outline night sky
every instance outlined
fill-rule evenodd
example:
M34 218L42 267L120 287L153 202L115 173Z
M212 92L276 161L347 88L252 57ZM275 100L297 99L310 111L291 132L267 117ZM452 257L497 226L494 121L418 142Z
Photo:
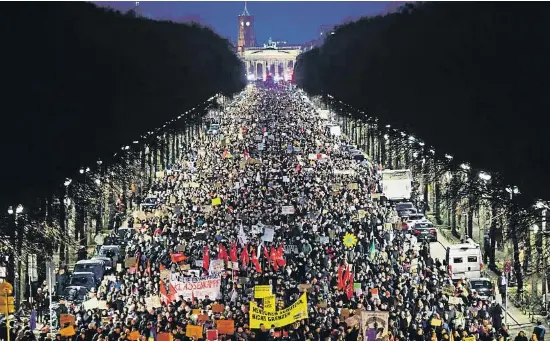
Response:
M382 14L399 6L404 2L358 2L336 1L327 2L279 1L253 2L248 1L248 12L255 17L255 24L256 40L260 45L266 42L270 37L274 40L282 40L291 43L301 44L317 38L319 27L326 24L338 24L350 19L357 19L364 15L371 15ZM189 21L192 19L212 28L221 36L235 41L237 33L237 16L243 12L244 1L235 1L221 2L215 1L165 2L139 1L139 12L148 17L159 20L164 19L179 22ZM123 11L130 9L135 6L135 2L121 2L107 1L105 2L93 2L100 6L111 7Z

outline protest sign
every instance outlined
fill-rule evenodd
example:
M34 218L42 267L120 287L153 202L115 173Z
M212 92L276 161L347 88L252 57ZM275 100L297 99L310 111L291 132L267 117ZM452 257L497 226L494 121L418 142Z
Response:
M221 198L218 197L211 200L211 206L214 206L212 207L216 206L221 205Z
M126 259L125 260L125 266L126 268L130 268L135 267L135 266L137 263L137 259L134 257L130 257Z
M75 335L76 333L75 329L74 328L71 324L70 326L60 329L59 332L60 335L66 337L70 337Z
M291 253L295 254L299 254L299 250L297 246L298 245L284 245L284 253L287 254L291 254Z
M162 306L160 300L161 299L157 296L150 296L145 298L145 304L147 308L148 309L152 309L157 308Z
M212 307L212 312L215 313L222 313L224 311L225 307L223 304L213 304Z
M177 280L172 280L171 284L174 288L176 292L176 297L183 296L184 300L190 299L194 297L198 299L203 299L207 296L212 299L216 299L220 293L221 280L220 275L210 275L212 276L196 277L181 277Z
M262 237L262 240L266 242L273 242L274 234L274 230L270 228L264 228L264 233Z
M203 328L202 326L198 326L189 324L186 327L186 336L190 338L194 338L199 339L203 337Z
M258 307L254 301L250 302L249 318L250 324L250 328L255 329L260 328L260 324L263 324L267 326L271 326L273 325L277 328L283 327L308 318L307 294L303 293L298 300L288 307L274 313L270 313Z
M263 307L265 311L266 312L270 313L274 313L276 310L276 297L273 295L266 297L263 298Z
M294 206L282 206L281 210L281 214L286 215L290 215L295 213L295 209Z
M375 311L369 311L361 310L361 318L362 328L364 335L364 340L369 341L376 341L377 329L383 328L383 334L386 335L388 331L388 324L389 312Z
M59 323L62 328L66 327L68 325L75 326L75 317L74 315L66 314L60 314ZM96 301L98 300L96 299L95 299Z
M254 288L254 298L264 298L272 295L271 286L272 285L256 285Z
M235 327L234 320L217 320L216 323L217 329L219 333L220 334L233 335L235 332Z
M127 337L127 339L131 341L135 341L139 339L140 335L139 331L136 330L131 332L130 333Z
M210 341L214 341L218 339L218 331L216 330L207 330L207 340Z
M222 272L225 271L225 264L223 259L215 259L217 260L212 260L210 263L209 273L212 275L213 274L217 274Z

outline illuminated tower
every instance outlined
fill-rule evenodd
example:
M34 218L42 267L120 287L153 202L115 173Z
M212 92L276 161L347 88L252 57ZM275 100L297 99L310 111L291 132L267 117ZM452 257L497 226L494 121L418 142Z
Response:
M238 28L237 47L237 51L240 56L244 56L244 49L247 47L253 47L256 43L255 39L254 26L254 17L250 15L247 9L247 3L245 2L244 10L242 14L238 16Z

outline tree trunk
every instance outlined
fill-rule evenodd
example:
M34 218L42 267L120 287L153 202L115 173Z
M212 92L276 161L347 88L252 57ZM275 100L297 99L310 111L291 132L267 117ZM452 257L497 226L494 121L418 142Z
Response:
M473 239L473 225L475 206L475 199L474 199L472 194L470 194L469 197L468 201L467 220L467 236Z
M435 218L438 225L441 225L443 222L441 216L441 188L440 179L441 178L437 177L435 183Z
M519 253L520 252L519 247L519 237L517 231L517 220L516 213L517 211L515 207L512 210L510 219L509 232L511 236L513 245L514 265L514 270L517 282L518 293L518 297L523 291L523 278L522 267L520 262Z
M450 211L451 217L451 226L452 234L456 236L457 234L458 236L457 230L456 211L457 207L457 203L456 199L451 199L451 213Z
M490 233L489 231L490 237L490 246L489 253L490 267L496 268L495 260L495 257L497 233L497 221L496 217L498 216L498 213L496 201L494 199L491 205L491 218Z
M66 220L66 209L64 200L64 196L60 198L60 204L59 221L60 231L63 235L67 235ZM66 246L62 239L60 243L59 248L59 255L60 261L61 263L65 262L65 252ZM63 187L61 194L62 193L66 190Z

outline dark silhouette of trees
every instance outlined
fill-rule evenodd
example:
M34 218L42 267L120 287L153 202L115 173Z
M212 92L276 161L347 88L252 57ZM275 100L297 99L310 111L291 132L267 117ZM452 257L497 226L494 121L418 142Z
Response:
M524 206L538 198L550 199L550 179L545 172L549 165L544 139L547 129L545 112L548 106L546 99L548 72L548 49L541 48L540 42L546 40L547 32L545 14L550 7L544 3L496 3L492 2L448 3L430 2L403 6L397 13L363 19L339 27L320 48L309 51L300 56L295 69L297 84L311 94L327 94L380 120L380 124L388 124L421 138L441 156L445 153L451 154L459 162L467 161L475 168L501 174L503 186L517 185L521 191L517 205Z
M3 32L10 32L2 40L2 100L3 109L0 142L4 154L0 180L0 207L32 200L37 196L46 198L51 191L56 191L65 177L76 174L80 167L94 164L98 158L109 164L114 152L152 129L198 105L219 92L229 97L245 87L244 69L241 62L231 49L228 41L221 38L209 29L200 26L155 21L97 7L89 3L60 3L7 3L1 5L0 23Z

